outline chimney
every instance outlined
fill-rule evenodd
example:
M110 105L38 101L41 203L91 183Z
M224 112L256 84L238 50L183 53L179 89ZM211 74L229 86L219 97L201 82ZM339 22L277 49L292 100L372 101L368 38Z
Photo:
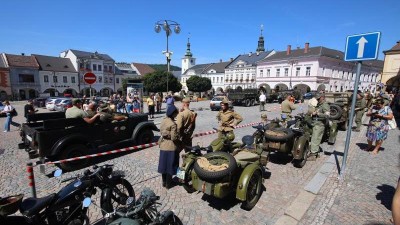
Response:
M25 56L25 53L21 53L22 56Z
M290 55L291 53L291 45L288 45L287 48L287 55Z
M222 59L220 59L220 63L222 63Z
M235 59L232 58L230 58L230 62L231 62Z
M304 53L308 53L309 49L309 43L307 43L309 42L305 43Z

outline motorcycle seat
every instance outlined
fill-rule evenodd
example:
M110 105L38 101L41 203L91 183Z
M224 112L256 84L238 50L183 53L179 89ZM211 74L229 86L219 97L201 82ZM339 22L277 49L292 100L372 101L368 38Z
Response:
M253 162L257 161L260 157L259 155L248 151L240 151L233 157L239 162Z
M30 198L24 199L20 206L20 212L25 216L29 217L33 216L37 214L46 207L47 207L56 195L57 194L52 194L42 198Z

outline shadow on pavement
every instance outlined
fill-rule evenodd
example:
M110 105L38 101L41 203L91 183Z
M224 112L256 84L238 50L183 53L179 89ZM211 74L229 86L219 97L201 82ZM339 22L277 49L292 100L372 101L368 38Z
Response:
M292 160L293 159L286 154L277 153L273 153L269 155L269 162L276 164L286 165L287 164L291 162Z
M334 156L336 165L338 174L341 174L341 169L339 160L338 156L339 156L343 157L344 155L344 153L335 151L332 153Z
M376 187L381 191L376 195L376 199L381 201L381 204L385 206L388 210L391 210L392 200L395 193L395 189L394 187L389 185L384 184Z

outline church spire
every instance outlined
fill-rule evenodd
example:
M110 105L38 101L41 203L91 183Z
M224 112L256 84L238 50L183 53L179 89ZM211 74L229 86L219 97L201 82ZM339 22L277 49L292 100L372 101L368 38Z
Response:
M192 57L192 54L190 50L190 38L188 38L187 47L186 54L185 52L185 57Z
M263 25L261 25L261 29L260 36L258 42L258 46L256 52L263 52L265 51L264 44L263 29Z

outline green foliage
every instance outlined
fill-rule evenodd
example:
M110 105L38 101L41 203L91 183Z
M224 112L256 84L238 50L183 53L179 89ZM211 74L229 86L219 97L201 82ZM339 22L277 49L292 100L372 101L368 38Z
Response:
M211 80L207 78L203 77L195 76L191 76L186 82L189 91L198 92L204 92L210 90L212 87Z
M148 66L149 66L156 70L157 71L167 71L167 65L165 64L148 64ZM181 71L181 68L176 66L170 65L170 71Z
M144 75L143 80L144 87L146 91L153 92L166 92L167 90L167 72L165 71L155 71L155 72ZM180 82L170 73L168 75L168 91L179 92L182 88L182 86Z

